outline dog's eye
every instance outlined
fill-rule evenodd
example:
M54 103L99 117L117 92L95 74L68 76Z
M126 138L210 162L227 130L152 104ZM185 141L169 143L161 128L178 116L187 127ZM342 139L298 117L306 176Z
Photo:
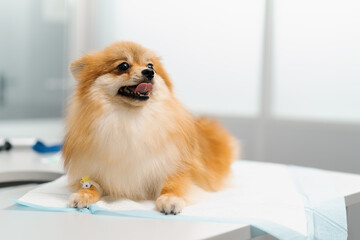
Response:
M119 71L125 71L129 69L130 67L130 65L126 62L121 63L118 67L117 67Z
M153 64L149 63L147 66L148 68L153 69L154 69Z

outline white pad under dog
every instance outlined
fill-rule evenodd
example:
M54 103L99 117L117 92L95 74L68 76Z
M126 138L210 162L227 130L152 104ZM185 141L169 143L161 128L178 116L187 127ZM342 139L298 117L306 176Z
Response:
M228 187L219 192L202 194L200 198L194 203L185 207L180 215L165 215L155 210L155 201L141 201L137 202L125 199L109 202L104 199L83 210L68 207L68 200L71 193L67 187L66 175L52 182L44 184L29 192L19 199L14 201L19 204L39 209L51 211L62 211L69 212L76 211L95 214L106 214L146 218L157 218L173 220L206 221L236 223L246 223L271 234L281 239L302 239L321 234L327 234L338 237L335 239L346 239L347 234L346 217L344 198L338 194L329 181L322 170L276 164L247 161L236 161L232 167L232 176Z

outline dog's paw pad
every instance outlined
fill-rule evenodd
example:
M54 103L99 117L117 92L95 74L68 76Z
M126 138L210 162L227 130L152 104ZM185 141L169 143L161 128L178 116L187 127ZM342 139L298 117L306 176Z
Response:
M181 198L173 195L165 194L159 197L156 202L156 207L157 205L158 210L166 215L169 214L173 214L175 215L181 212L185 206L186 205L185 201Z
M77 208L86 208L93 203L89 194L87 193L74 193L70 195L69 203L70 207Z

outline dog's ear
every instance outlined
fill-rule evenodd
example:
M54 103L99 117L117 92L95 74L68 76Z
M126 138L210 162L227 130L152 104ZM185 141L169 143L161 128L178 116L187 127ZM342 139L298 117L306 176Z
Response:
M82 71L86 64L85 61L84 57L82 58L81 58L71 63L70 68L70 70L72 74L76 80L79 80L79 75Z

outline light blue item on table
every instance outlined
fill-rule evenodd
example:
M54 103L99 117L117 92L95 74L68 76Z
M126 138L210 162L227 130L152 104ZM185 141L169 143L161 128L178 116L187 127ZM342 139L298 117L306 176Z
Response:
M230 223L249 224L253 227L252 232L253 238L266 232L280 239L347 239L346 210L344 200L334 189L322 170L275 164L246 161L240 161L233 164L233 178L230 185L224 190L214 193L205 193L201 200L186 207L181 214L175 216L162 214L156 211L154 201L143 201L137 202L125 199L118 200L114 202L108 202L104 199L86 209L79 210L68 207L68 199L71 193L66 187L66 176L61 178L31 191L15 202L22 205L47 211L82 212L93 214L112 215L157 219L195 221L204 221Z
M330 179L328 179L324 172L318 169L308 168L293 166L289 166L289 168L299 192L304 196L304 203L307 221L307 233L308 239L347 239L347 224L346 207L344 197L340 195L334 187Z

